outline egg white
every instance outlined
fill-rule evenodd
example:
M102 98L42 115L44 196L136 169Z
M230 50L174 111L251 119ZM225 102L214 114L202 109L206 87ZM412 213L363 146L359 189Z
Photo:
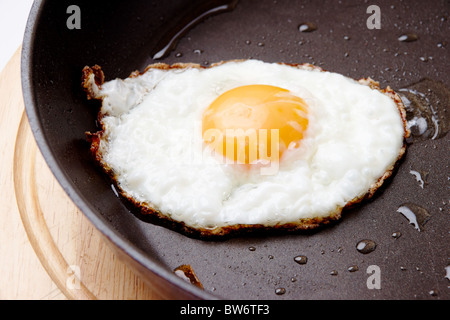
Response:
M192 228L211 229L237 225L257 225L272 226L295 223L305 219L325 218L337 213L350 202L365 195L397 160L403 147L405 129L398 107L390 97L354 80L332 72L253 60L232 61L207 68L150 69L138 76L110 81L96 87L96 97L102 99L101 116L103 132L98 151L102 162L111 169L120 189L136 202L148 204L172 220L181 222ZM276 174L261 176L258 166L248 171L239 166L226 164L202 143L201 128L202 113L219 95L233 88L253 84L263 84L281 87L304 99L309 107L309 125L300 147L283 155Z

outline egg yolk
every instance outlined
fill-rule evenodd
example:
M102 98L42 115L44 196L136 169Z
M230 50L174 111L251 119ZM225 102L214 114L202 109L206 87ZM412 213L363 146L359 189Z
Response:
M203 112L202 126L203 140L207 143L218 153L229 159L228 163L250 164L267 161L279 160L286 149L298 148L308 125L308 107L304 100L294 95L289 91L279 87L267 85L249 85L235 88L224 93L214 100L210 106Z

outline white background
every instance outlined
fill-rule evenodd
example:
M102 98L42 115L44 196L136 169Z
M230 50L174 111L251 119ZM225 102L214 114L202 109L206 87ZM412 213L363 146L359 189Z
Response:
M0 0L0 72L4 67L22 42L27 19L33 2L33 0Z

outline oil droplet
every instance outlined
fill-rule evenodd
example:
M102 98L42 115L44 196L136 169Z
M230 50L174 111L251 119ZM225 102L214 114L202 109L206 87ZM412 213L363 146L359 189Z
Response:
M111 188L113 191L115 195L115 196L119 198L119 194L114 185L115 184L111 184Z
M430 290L429 293L431 296L438 296L438 292L435 290Z
M180 265L179 267L175 268L173 272L179 277L188 282L202 289L203 289L203 286L200 281L197 277L194 271L190 265Z
M448 131L450 124L448 120L446 104L447 106L450 100L450 89L446 87L443 83L426 78L405 88L402 88L398 90L400 96L406 108L406 115L407 125L411 132L411 136L408 140L408 142L422 141L428 139L434 140L445 136Z
M251 247L247 248L251 251L255 251L257 249L253 246L249 246Z
M302 32L312 32L316 30L317 30L317 26L313 23L311 22L307 22L305 23L301 23L298 27L299 31Z
M401 206L397 209L397 212L401 213L403 216L407 218L410 223L414 226L416 230L421 231L422 231L423 227L426 223L431 217L431 216L426 209L422 207L415 204L410 203L406 203Z
M338 271L334 270L330 272L330 275L334 276L338 275Z
M193 50L194 53L198 55L201 55L203 52L204 51L200 49L197 49Z
M428 62L428 58L426 57L420 57L419 59L423 62Z
M394 232L393 234L392 232L392 237L396 239L398 239L401 235L401 233L399 232Z
M356 249L361 253L366 254L370 253L374 251L376 247L376 243L372 240L365 239L360 241L359 241L356 246Z
M410 175L411 173L414 177L415 176L417 182L419 182L419 185L423 190L425 182L424 181L420 172L414 170L410 170Z
M414 33L408 33L401 35L398 39L399 41L404 42L412 42L418 40L418 35Z
M446 279L450 280L450 265L448 266L446 266L445 269L446 273L445 278L448 278Z
M358 266L354 265L347 268L349 269L346 269L350 272L355 272L359 270Z
M276 288L275 290L275 294L278 295L282 295L286 293L286 289L284 288Z
M307 257L303 255L299 255L299 256L294 257L294 261L298 263L299 264L306 264L307 262Z

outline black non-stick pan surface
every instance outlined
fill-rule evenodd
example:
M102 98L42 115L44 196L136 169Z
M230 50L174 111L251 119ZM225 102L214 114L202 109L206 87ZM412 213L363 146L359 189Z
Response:
M23 88L27 114L38 144L53 173L74 202L103 234L119 255L168 298L235 299L449 299L449 171L448 106L450 30L450 5L448 0L422 1L374 0L380 11L367 10L372 3L365 1L289 1L285 0L195 1L72 1L36 1L32 9L24 39L22 65ZM409 138L406 155L393 175L373 199L345 212L341 221L314 231L294 234L249 235L216 241L194 239L138 218L114 192L108 179L92 162L85 136L85 131L95 131L98 102L88 101L81 87L81 71L85 65L101 65L107 80L128 75L155 62L193 62L205 65L224 60L247 58L261 59L268 62L311 63L356 79L370 77L408 96L410 101L422 97L431 120L427 133ZM173 269L184 264L190 264L205 289L198 289L172 273ZM417 226L397 210L405 204L417 212ZM361 239L377 245L370 253L362 253L356 249ZM153 59L178 34L174 47L158 60ZM80 12L77 29L75 11L67 10L70 5L77 5ZM307 32L298 26L307 24ZM201 16L211 10L216 13ZM379 26L374 15L378 12Z

